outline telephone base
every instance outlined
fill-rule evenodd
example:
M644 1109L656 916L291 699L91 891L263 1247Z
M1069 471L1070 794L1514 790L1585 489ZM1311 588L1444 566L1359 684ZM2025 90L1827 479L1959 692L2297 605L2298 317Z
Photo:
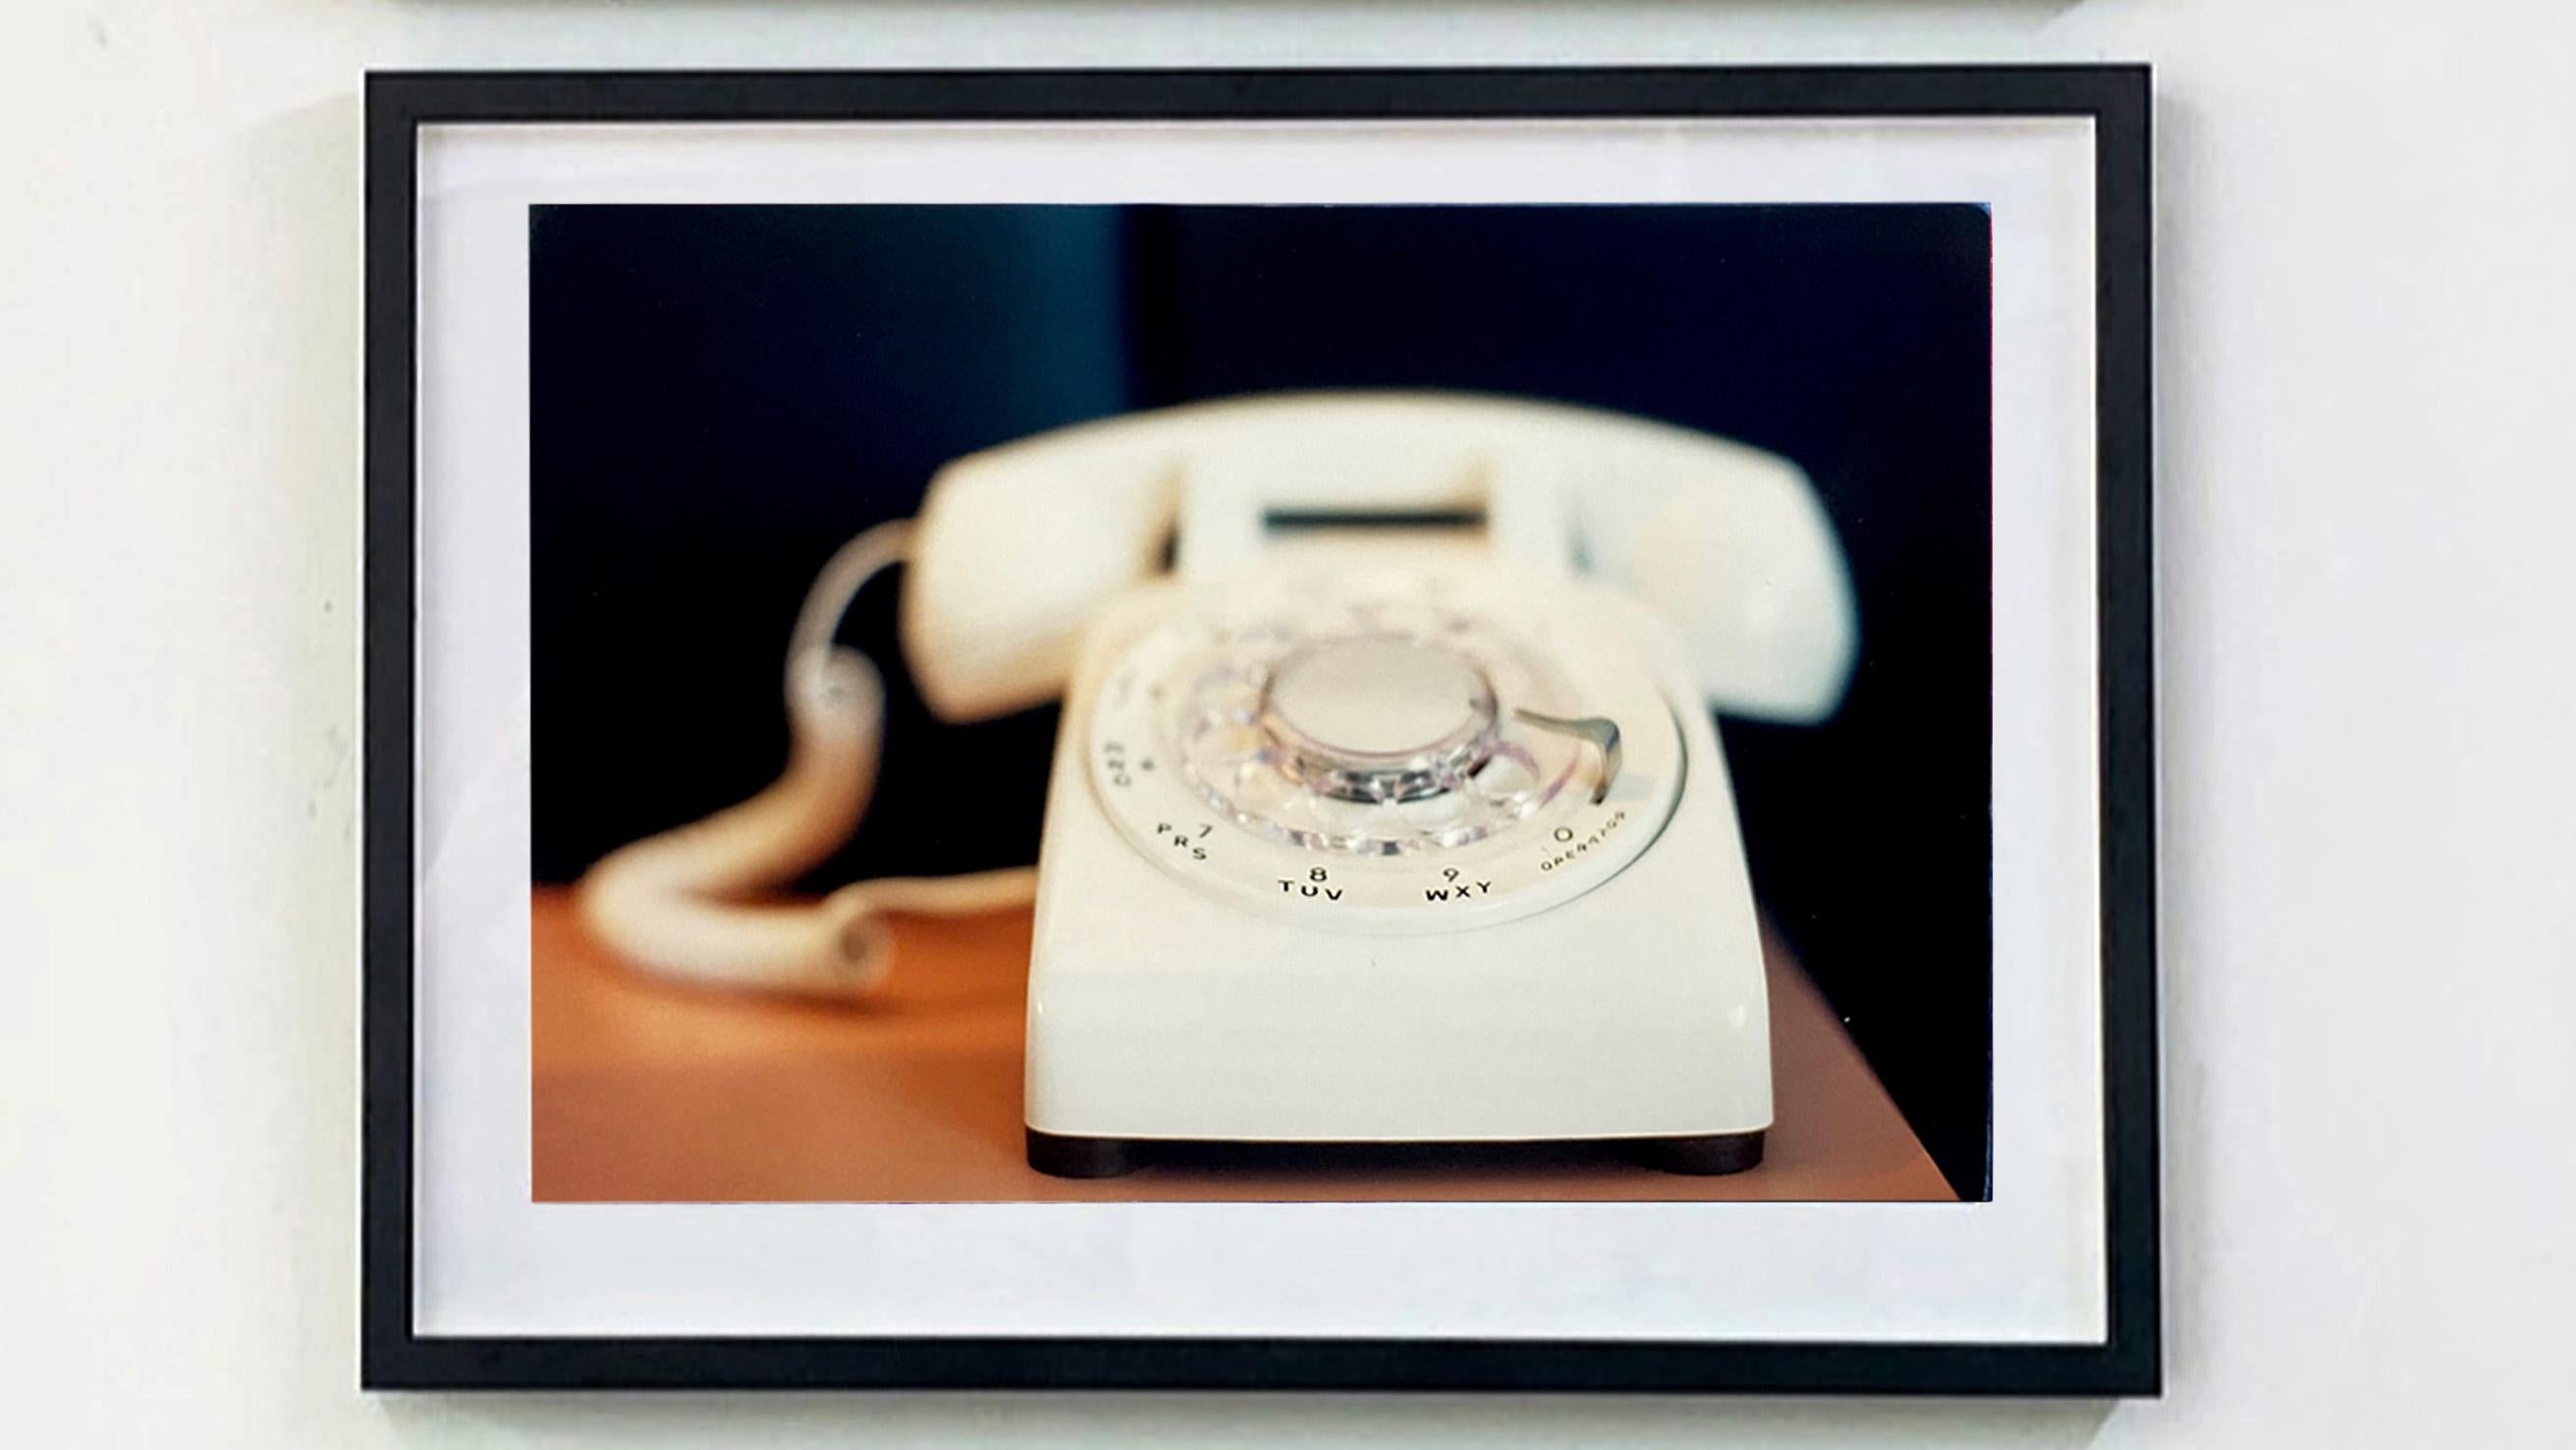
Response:
M1527 1142L1363 1144L1341 1143L1282 1144L1207 1140L1153 1140L1065 1135L1027 1129L1026 1160L1035 1171L1062 1179L1119 1178L1153 1163L1157 1146L1173 1150L1173 1155L1197 1160L1213 1150L1259 1157L1265 1150L1293 1149L1315 1153L1356 1152L1382 1162L1433 1161L1474 1154L1478 1148L1513 1150L1546 1146ZM1682 1176L1718 1176L1743 1172L1760 1165L1764 1155L1765 1130L1747 1132L1600 1140L1569 1140L1580 1145L1613 1150L1639 1166Z

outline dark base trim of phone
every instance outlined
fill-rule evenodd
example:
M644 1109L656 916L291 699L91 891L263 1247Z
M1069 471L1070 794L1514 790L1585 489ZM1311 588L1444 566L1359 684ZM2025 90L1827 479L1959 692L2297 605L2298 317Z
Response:
M1119 1177L1158 1163L1195 1166L1275 1166L1295 1164L1342 1167L1421 1167L1537 1156L1612 1155L1662 1172L1703 1177L1738 1173L1758 1166L1763 1159L1765 1132L1568 1141L1519 1142L1295 1143L1212 1140L1160 1140L1064 1135L1029 1129L1026 1134L1026 1158L1032 1168L1053 1177L1076 1179Z

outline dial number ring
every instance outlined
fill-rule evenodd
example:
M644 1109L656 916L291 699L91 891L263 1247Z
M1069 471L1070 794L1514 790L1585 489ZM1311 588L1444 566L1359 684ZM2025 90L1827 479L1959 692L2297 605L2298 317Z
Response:
M1330 929L1428 931L1486 924L1539 910L1606 881L1654 839L1678 799L1683 760L1671 708L1631 650L1522 604L1530 595L1450 577L1426 580L1414 594L1351 600L1330 583L1229 592L1223 604L1199 600L1147 631L1110 664L1091 704L1087 753L1094 790L1128 841L1167 870L1240 906ZM1617 766L1581 738L1517 720L1516 709L1548 718L1607 716L1623 726L1625 763ZM1341 694L1383 686L1392 713L1329 708ZM1387 683L1390 663L1420 676ZM1159 754L1168 769L1137 768Z

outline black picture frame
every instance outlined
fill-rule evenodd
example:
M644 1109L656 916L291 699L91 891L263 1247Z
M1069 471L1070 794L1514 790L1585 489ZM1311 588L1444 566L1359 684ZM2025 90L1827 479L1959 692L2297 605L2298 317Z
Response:
M2158 1054L2155 928L2155 755L2152 723L2149 71L2143 66L1277 70L1275 71L371 73L366 88L362 1382L368 1388L1255 1388L2152 1396L2160 1391ZM2107 1337L2099 1344L1714 1343L1422 1339L425 1337L414 1331L416 195L419 132L426 124L862 120L1500 119L1537 117L2072 117L2089 119L2095 139L2099 729Z

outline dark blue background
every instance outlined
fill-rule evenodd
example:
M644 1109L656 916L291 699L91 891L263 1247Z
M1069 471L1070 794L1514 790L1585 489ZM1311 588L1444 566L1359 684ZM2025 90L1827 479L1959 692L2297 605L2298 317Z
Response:
M1527 394L1623 409L1721 433L1792 457L1814 477L1849 556L1861 599L1862 661L1844 711L1821 729L1723 723L1758 894L1957 1189L1985 1197L1989 1112L1990 243L1986 214L1969 206L1627 207L539 207L532 219L534 834L539 879L569 880L606 849L745 797L773 777L785 751L777 673L789 623L816 566L860 527L912 512L932 471L952 457L1062 423L1194 399L1289 387L1418 386ZM937 725L912 700L891 641L892 581L872 588L847 633L886 667L895 696L885 778L860 837L815 879L948 871L1032 860L1056 712L963 728Z

